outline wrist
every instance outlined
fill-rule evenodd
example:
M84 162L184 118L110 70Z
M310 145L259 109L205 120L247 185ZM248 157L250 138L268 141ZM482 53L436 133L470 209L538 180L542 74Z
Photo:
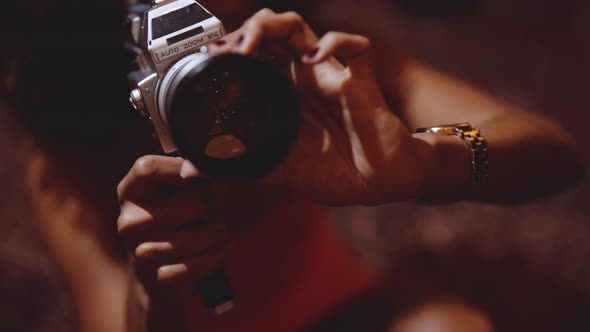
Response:
M422 175L423 181L417 193L417 198L428 198L430 197L443 198L447 197L451 199L458 195L462 191L466 191L471 187L472 169L472 157L471 152L464 141L460 137L452 135L444 135L429 133L414 133L412 136L416 142L418 161Z

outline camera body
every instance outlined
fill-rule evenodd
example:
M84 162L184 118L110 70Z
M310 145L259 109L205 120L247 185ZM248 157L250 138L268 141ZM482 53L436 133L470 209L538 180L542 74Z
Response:
M162 154L180 156L196 164L202 172L210 177L229 179L243 179L259 177L272 170L286 157L297 135L299 123L299 108L297 95L290 78L272 64L262 58L232 53L210 54L204 44L220 39L225 33L222 22L193 0L163 0L154 2L153 6L139 4L130 8L128 23L133 38L130 47L136 54L135 67L128 76L132 89L129 102L145 117L150 120Z
M177 81L182 79L182 75L208 58L204 45L209 42L217 40L226 33L221 21L194 0L167 0L162 1L154 1L152 6L142 5L135 5L127 18L133 41L131 47L136 55L136 68L130 72L128 76L132 89L130 96L130 101L133 107L152 123L154 132L164 154L172 154L178 150L170 132L168 123L170 102L169 97L171 90Z

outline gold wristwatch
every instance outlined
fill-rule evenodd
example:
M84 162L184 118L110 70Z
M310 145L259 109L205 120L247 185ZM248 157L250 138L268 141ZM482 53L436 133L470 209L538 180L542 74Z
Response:
M472 182L475 186L485 181L488 173L488 160L487 141L481 134L479 128L473 128L469 122L455 124L443 125L431 127L419 128L415 131L421 133L431 133L445 135L454 135L460 138L464 141L471 152L472 176Z

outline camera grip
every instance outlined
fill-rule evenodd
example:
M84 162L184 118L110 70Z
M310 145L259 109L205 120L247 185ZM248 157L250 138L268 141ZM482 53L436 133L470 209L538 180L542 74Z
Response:
M213 310L215 314L221 315L231 310L234 305L234 295L228 278L223 268L211 273L197 282L197 290L202 297L207 307Z

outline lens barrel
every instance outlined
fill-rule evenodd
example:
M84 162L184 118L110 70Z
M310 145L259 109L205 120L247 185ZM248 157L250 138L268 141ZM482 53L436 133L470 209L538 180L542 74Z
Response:
M211 177L227 179L243 179L252 178L265 174L277 165L287 154L295 139L299 125L298 101L292 83L273 66L254 57L235 54L224 54L186 62L170 81L165 92L165 102L159 104L165 107L162 114L181 155L190 160L205 174Z

